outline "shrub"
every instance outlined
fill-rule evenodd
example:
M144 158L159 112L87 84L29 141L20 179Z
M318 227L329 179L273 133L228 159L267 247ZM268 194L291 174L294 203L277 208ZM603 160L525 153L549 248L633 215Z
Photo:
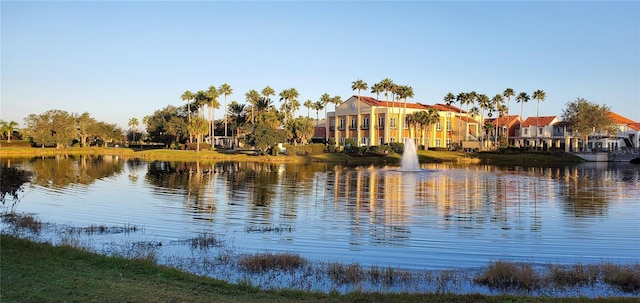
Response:
M238 263L239 267L246 271L255 272L260 272L270 270L293 270L301 267L308 262L303 258L296 254L288 253L275 254L269 253L260 253L262 254L249 255L241 257Z
M636 293L640 292L640 264L628 265L620 265L609 263L603 265L602 273L604 282L617 288L625 292L629 292Z
M18 140L14 140L10 142L5 141L7 140L4 140L0 141L0 147L6 147L25 148L30 148L32 147L32 143L29 141Z
M490 262L486 271L481 275L474 278L474 282L490 287L488 288L507 289L530 290L537 286L539 280L531 265L529 264L518 264L506 261L498 261L494 262Z

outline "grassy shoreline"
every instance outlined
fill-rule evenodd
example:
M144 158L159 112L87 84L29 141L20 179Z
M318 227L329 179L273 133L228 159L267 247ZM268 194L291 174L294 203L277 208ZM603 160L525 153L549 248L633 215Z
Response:
M620 297L590 299L582 297L564 298L500 295L495 296L475 294L464 295L427 293L423 294L391 293L387 294L355 292L346 294L313 292L307 292L295 290L263 290L248 284L232 284L211 278L199 276L168 267L157 265L149 261L110 257L77 249L69 246L56 246L46 243L38 243L6 235L0 235L0 245L2 276L0 280L0 301L5 302L171 302L306 302L533 302L640 302L640 298Z
M333 162L352 164L387 164L396 165L400 163L402 155L393 153L387 156L353 156L343 153L325 153L317 155L303 156L287 156L283 155L275 156L264 155L260 156L220 151L202 151L198 152L185 150L156 149L150 150L136 150L129 148L100 148L96 147L84 148L77 147L60 149L46 148L2 147L0 151L0 158L23 158L63 156L100 155L108 155L126 158L149 160L184 161L228 161L251 162L286 163ZM427 151L418 151L419 163L442 163L446 162L476 164L507 165L522 165L531 166L540 165L573 164L585 162L574 155L563 153L535 153L505 154L489 152L470 153L464 152L425 150Z

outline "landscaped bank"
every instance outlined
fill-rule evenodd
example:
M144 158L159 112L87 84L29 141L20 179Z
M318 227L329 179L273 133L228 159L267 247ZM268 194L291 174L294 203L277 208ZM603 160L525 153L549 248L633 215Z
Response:
M148 160L181 161L247 161L280 163L293 162L298 163L313 162L338 162L367 165L372 164L400 164L401 154L391 153L386 156L356 156L343 153L327 153L305 156L292 156L280 155L276 156L264 155L259 156L238 152L208 151L174 150L168 149L136 150L128 148L101 148L97 147L85 148L65 148L61 149L49 148L4 147L0 149L0 158L50 157L55 156L110 155ZM524 165L529 166L577 163L585 161L573 155L564 153L526 153L506 154L495 152L483 152L477 153L425 150L427 151L418 151L419 163L456 162L479 164L508 165Z
M265 291L251 285L242 283L236 285L209 278L189 274L178 270L157 265L148 261L109 257L84 251L68 246L53 246L49 244L36 243L3 234L0 238L2 278L0 282L0 302L7 302L533 302L640 302L639 298L559 298L498 295L500 296L439 294L387 294L354 292L342 295L336 292L324 293L295 291L291 290Z

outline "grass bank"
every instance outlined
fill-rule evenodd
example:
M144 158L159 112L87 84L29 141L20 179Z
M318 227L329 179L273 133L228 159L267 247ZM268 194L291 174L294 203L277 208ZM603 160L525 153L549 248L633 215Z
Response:
M355 292L343 295L336 292L326 293L296 291L292 290L266 291L245 283L235 285L218 280L194 275L146 261L103 256L67 246L53 246L49 244L37 243L7 235L0 235L0 265L2 269L2 278L0 282L0 302L530 302L640 302L639 298L560 298L517 296L458 295L450 294L388 294Z
M317 155L303 156L287 156L283 155L273 156L264 155L260 156L243 153L238 153L219 151L200 151L159 149L147 150L136 150L129 148L101 148L97 147L83 148L78 147L57 149L53 148L4 147L0 149L0 158L20 158L64 156L99 155L109 155L148 160L187 161L224 161L288 163L325 162L334 162L352 164L378 164L399 165L402 155L393 153L386 156L356 156L343 153L325 153ZM570 154L560 153L546 153L540 152L516 154L505 154L490 152L469 153L463 152L425 150L427 151L418 151L419 163L439 163L448 162L478 164L507 165L523 165L528 166L580 163L584 160Z

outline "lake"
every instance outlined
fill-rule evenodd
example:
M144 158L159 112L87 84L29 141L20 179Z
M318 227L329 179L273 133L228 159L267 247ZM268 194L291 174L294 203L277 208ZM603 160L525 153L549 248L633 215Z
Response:
M364 266L394 266L411 269L477 268L491 261L502 260L563 264L612 262L626 264L640 261L640 166L623 163L589 163L559 167L503 167L484 165L422 164L420 170L408 172L392 166L350 166L329 163L287 164L232 162L202 163L128 160L112 156L97 157L63 157L25 160L11 160L11 164L33 173L31 183L25 185L20 201L10 206L17 212L35 214L40 220L63 226L86 226L95 225L140 227L143 232L110 234L93 237L92 243L99 247L115 241L147 240L162 243L164 255L190 255L183 243L201 234L216 235L239 253L274 252L294 252L312 261L325 262L359 263Z

